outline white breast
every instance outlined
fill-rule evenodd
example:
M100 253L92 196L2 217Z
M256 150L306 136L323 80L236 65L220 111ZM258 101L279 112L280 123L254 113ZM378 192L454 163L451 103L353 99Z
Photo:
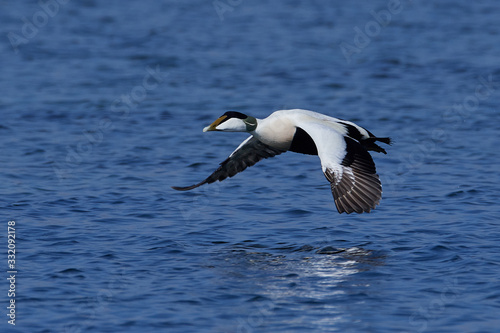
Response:
M289 148L295 133L295 125L290 118L275 112L266 118L258 121L258 125L256 131L252 133L254 136L262 142L272 147L285 150Z
M310 124L315 124L331 128L331 130L342 135L346 135L347 131L346 127L340 123L340 120L335 118L307 110L298 109L284 110L276 111L266 118L262 120L258 120L258 125L256 131L251 133L262 142L268 145L276 148L288 150L292 142L297 127L304 127ZM343 121L344 122L363 129L358 126L349 122Z

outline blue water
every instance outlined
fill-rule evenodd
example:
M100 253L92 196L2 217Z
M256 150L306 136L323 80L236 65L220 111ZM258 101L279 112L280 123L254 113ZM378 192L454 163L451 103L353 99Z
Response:
M496 1L402 1L399 8L386 1L285 1L219 1L216 9L212 1L62 1L43 10L36 1L1 1L0 86L0 180L2 269L0 290L1 332L497 332L500 325L500 178L499 174L500 88L500 3ZM372 153L385 190L381 204L371 214L338 214L317 157L289 153L263 161L233 178L189 192L176 192L169 187L194 184L208 176L247 135L243 133L202 133L202 128L229 109L263 118L277 109L304 108L357 122L379 136L391 136L394 141L387 155ZM7 221L16 221L16 326L8 323Z

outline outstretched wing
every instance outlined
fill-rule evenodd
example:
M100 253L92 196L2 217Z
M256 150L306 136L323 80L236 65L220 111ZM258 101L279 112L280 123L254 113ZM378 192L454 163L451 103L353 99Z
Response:
M255 164L260 160L278 155L284 152L284 151L269 146L263 143L251 135L250 137L243 141L237 149L224 161L220 164L219 168L212 173L208 178L197 184L185 187L172 187L173 189L183 191L194 189L204 184L208 184L217 181L221 181L229 177L231 177L251 166Z
M364 147L357 141L334 130L330 127L318 123L313 122L301 124L301 128L309 134L316 144L323 171L327 179L330 183L332 192L337 209L339 213L345 212L348 214L354 212L358 213L369 212L379 204L382 192L382 186L376 171L375 165L370 155Z

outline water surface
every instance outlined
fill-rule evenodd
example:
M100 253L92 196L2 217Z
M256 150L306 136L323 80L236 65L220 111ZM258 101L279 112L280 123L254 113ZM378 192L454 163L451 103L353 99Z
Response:
M500 262L498 136L500 128L499 5L496 1L404 1L378 29L372 12L389 11L387 1L327 4L317 1L290 1L286 3L255 1L234 2L227 11L218 13L212 1L68 2L44 19L36 2L2 0L0 106L0 145L3 158L0 167L2 221L16 220L17 260L16 327L9 326L4 313L1 325L3 331L44 332L495 332L500 325ZM264 161L229 180L182 193L171 190L171 185L188 185L206 178L247 136L241 133L203 133L201 129L226 111L235 110L263 118L276 109L305 108L357 122L378 136L391 136L395 142L386 155L373 154L385 190L380 206L370 214L338 215L317 157L289 153ZM37 33L23 34L23 26L36 18ZM344 43L358 49L347 58L339 45ZM8 33L16 33L24 42L14 47ZM3 284L2 306L9 304Z

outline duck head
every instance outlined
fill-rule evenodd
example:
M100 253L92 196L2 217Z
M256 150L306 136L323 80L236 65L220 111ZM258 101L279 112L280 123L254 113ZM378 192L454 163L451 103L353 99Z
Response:
M203 129L204 132L211 131L241 132L250 132L255 130L257 126L257 119L239 112L229 111L225 113L211 124Z

